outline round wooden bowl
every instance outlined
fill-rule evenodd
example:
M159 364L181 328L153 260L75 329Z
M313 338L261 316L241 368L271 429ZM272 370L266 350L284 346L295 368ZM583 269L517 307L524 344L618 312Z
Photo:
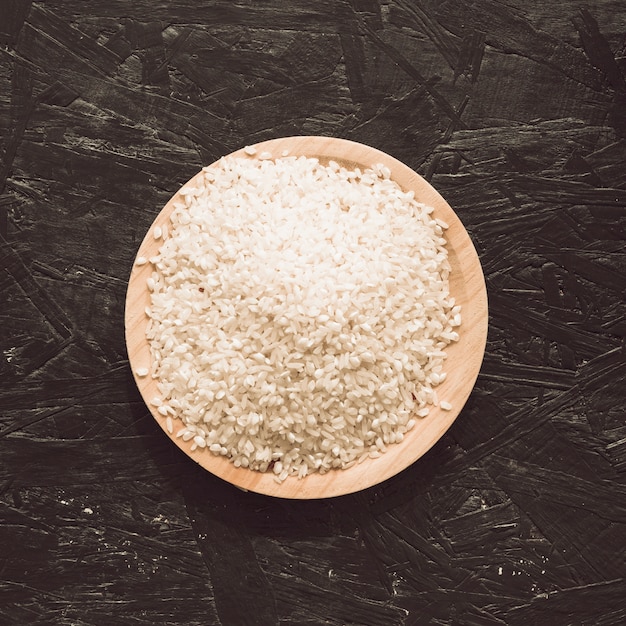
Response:
M322 163L332 159L352 169L357 166L363 169L380 162L390 169L392 178L406 191L413 190L418 201L434 207L434 216L442 219L450 226L445 235L451 268L450 290L457 303L462 306L462 324L458 330L461 339L446 348L447 356L444 366L448 378L436 388L439 399L448 401L453 407L449 412L433 406L428 416L416 419L416 424L400 444L388 445L386 453L375 459L368 459L345 470L332 470L324 474L311 474L302 479L291 477L279 484L272 472L263 473L236 467L226 458L201 449L191 450L191 443L174 436L182 424L175 420L174 434L168 433L165 420L149 402L158 394L156 382L151 375L138 376L137 371L151 366L150 348L145 333L148 320L145 311L150 301L146 280L152 273L152 264L133 265L126 298L125 326L128 355L138 388L157 422L174 443L205 469L242 489L283 498L310 499L332 497L355 492L382 482L410 466L436 443L454 422L468 398L477 378L484 354L488 322L487 294L480 262L471 240L459 219L449 205L431 185L406 165L379 150L349 140L312 136L296 136L276 139L256 144L257 154L267 151L279 158L286 150L291 155L302 155L319 158ZM167 225L175 203L181 200L180 189L160 212L139 248L137 256L149 259L156 254L163 241L154 239L153 227ZM200 173L183 186L193 186ZM232 156L245 156L244 148Z

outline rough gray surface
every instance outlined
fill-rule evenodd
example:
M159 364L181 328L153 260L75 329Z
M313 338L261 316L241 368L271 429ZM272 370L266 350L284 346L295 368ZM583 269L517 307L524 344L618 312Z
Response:
M538 2L475 0L311 0L253 2L5 0L0 6L0 619L3 624L369 625L626 624L626 422L626 305L626 4L615 0ZM288 134L319 134L351 138L387 151L429 178L457 211L475 242L485 271L490 301L490 330L485 362L474 392L456 423L431 452L401 475L365 492L328 501L290 502L242 493L199 469L168 442L150 416L132 380L125 351L122 309L130 266L145 231L169 196L202 166L247 143Z

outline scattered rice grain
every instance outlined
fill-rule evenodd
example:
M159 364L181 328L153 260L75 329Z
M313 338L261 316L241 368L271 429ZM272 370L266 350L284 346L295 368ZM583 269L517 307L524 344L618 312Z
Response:
M458 339L461 312L449 292L448 277L450 268L442 232L449 226L395 183L387 166L348 170L334 161L325 166L316 159L283 155L280 159L247 145L244 158L226 157L204 171L204 183L180 191L184 201L176 206L167 225L153 229L154 238L163 240L158 254L150 259L154 271L146 283L150 292L148 336L161 402L157 409L166 419L167 432L174 433L174 417L184 425L175 435L215 454L229 457L236 466L273 472L277 481L350 466L381 455L402 439L438 400L434 388L444 380L445 346ZM443 400L438 406L449 411L452 405ZM147 368L138 368L137 375L148 375Z

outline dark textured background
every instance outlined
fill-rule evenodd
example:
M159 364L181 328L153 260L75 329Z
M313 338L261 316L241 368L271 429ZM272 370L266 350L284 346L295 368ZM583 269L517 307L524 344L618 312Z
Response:
M626 362L624 348L626 329L626 5L623 1L459 0L271 0L261 1L1 0L0 19L0 624L123 625L182 624L314 626L558 624L626 624ZM430 179L460 215L475 243L484 268L490 300L490 331L484 364L473 395L450 432L425 457L393 480L361 493L327 501L291 502L243 493L200 470L169 442L150 416L133 383L125 350L123 321L125 288L136 249L150 223L171 194L203 165L249 142L291 134L319 134L351 138L390 152Z

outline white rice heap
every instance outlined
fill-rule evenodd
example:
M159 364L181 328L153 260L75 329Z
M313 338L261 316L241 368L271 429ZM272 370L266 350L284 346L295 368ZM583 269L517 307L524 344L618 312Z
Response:
M153 400L172 434L176 418L185 424L175 433L196 447L230 458L235 466L276 473L277 480L350 466L366 458L379 456L396 443L439 401L434 389L444 378L445 346L459 338L460 310L448 292L449 265L443 232L447 225L390 179L389 169L379 164L362 172L304 157L258 158L249 150L250 158L224 157L218 164L204 169L200 185L182 190L183 201L174 208L169 227L155 229L154 236L163 241L147 285L152 293L147 333L160 397ZM450 410L450 404L442 400L441 408Z

